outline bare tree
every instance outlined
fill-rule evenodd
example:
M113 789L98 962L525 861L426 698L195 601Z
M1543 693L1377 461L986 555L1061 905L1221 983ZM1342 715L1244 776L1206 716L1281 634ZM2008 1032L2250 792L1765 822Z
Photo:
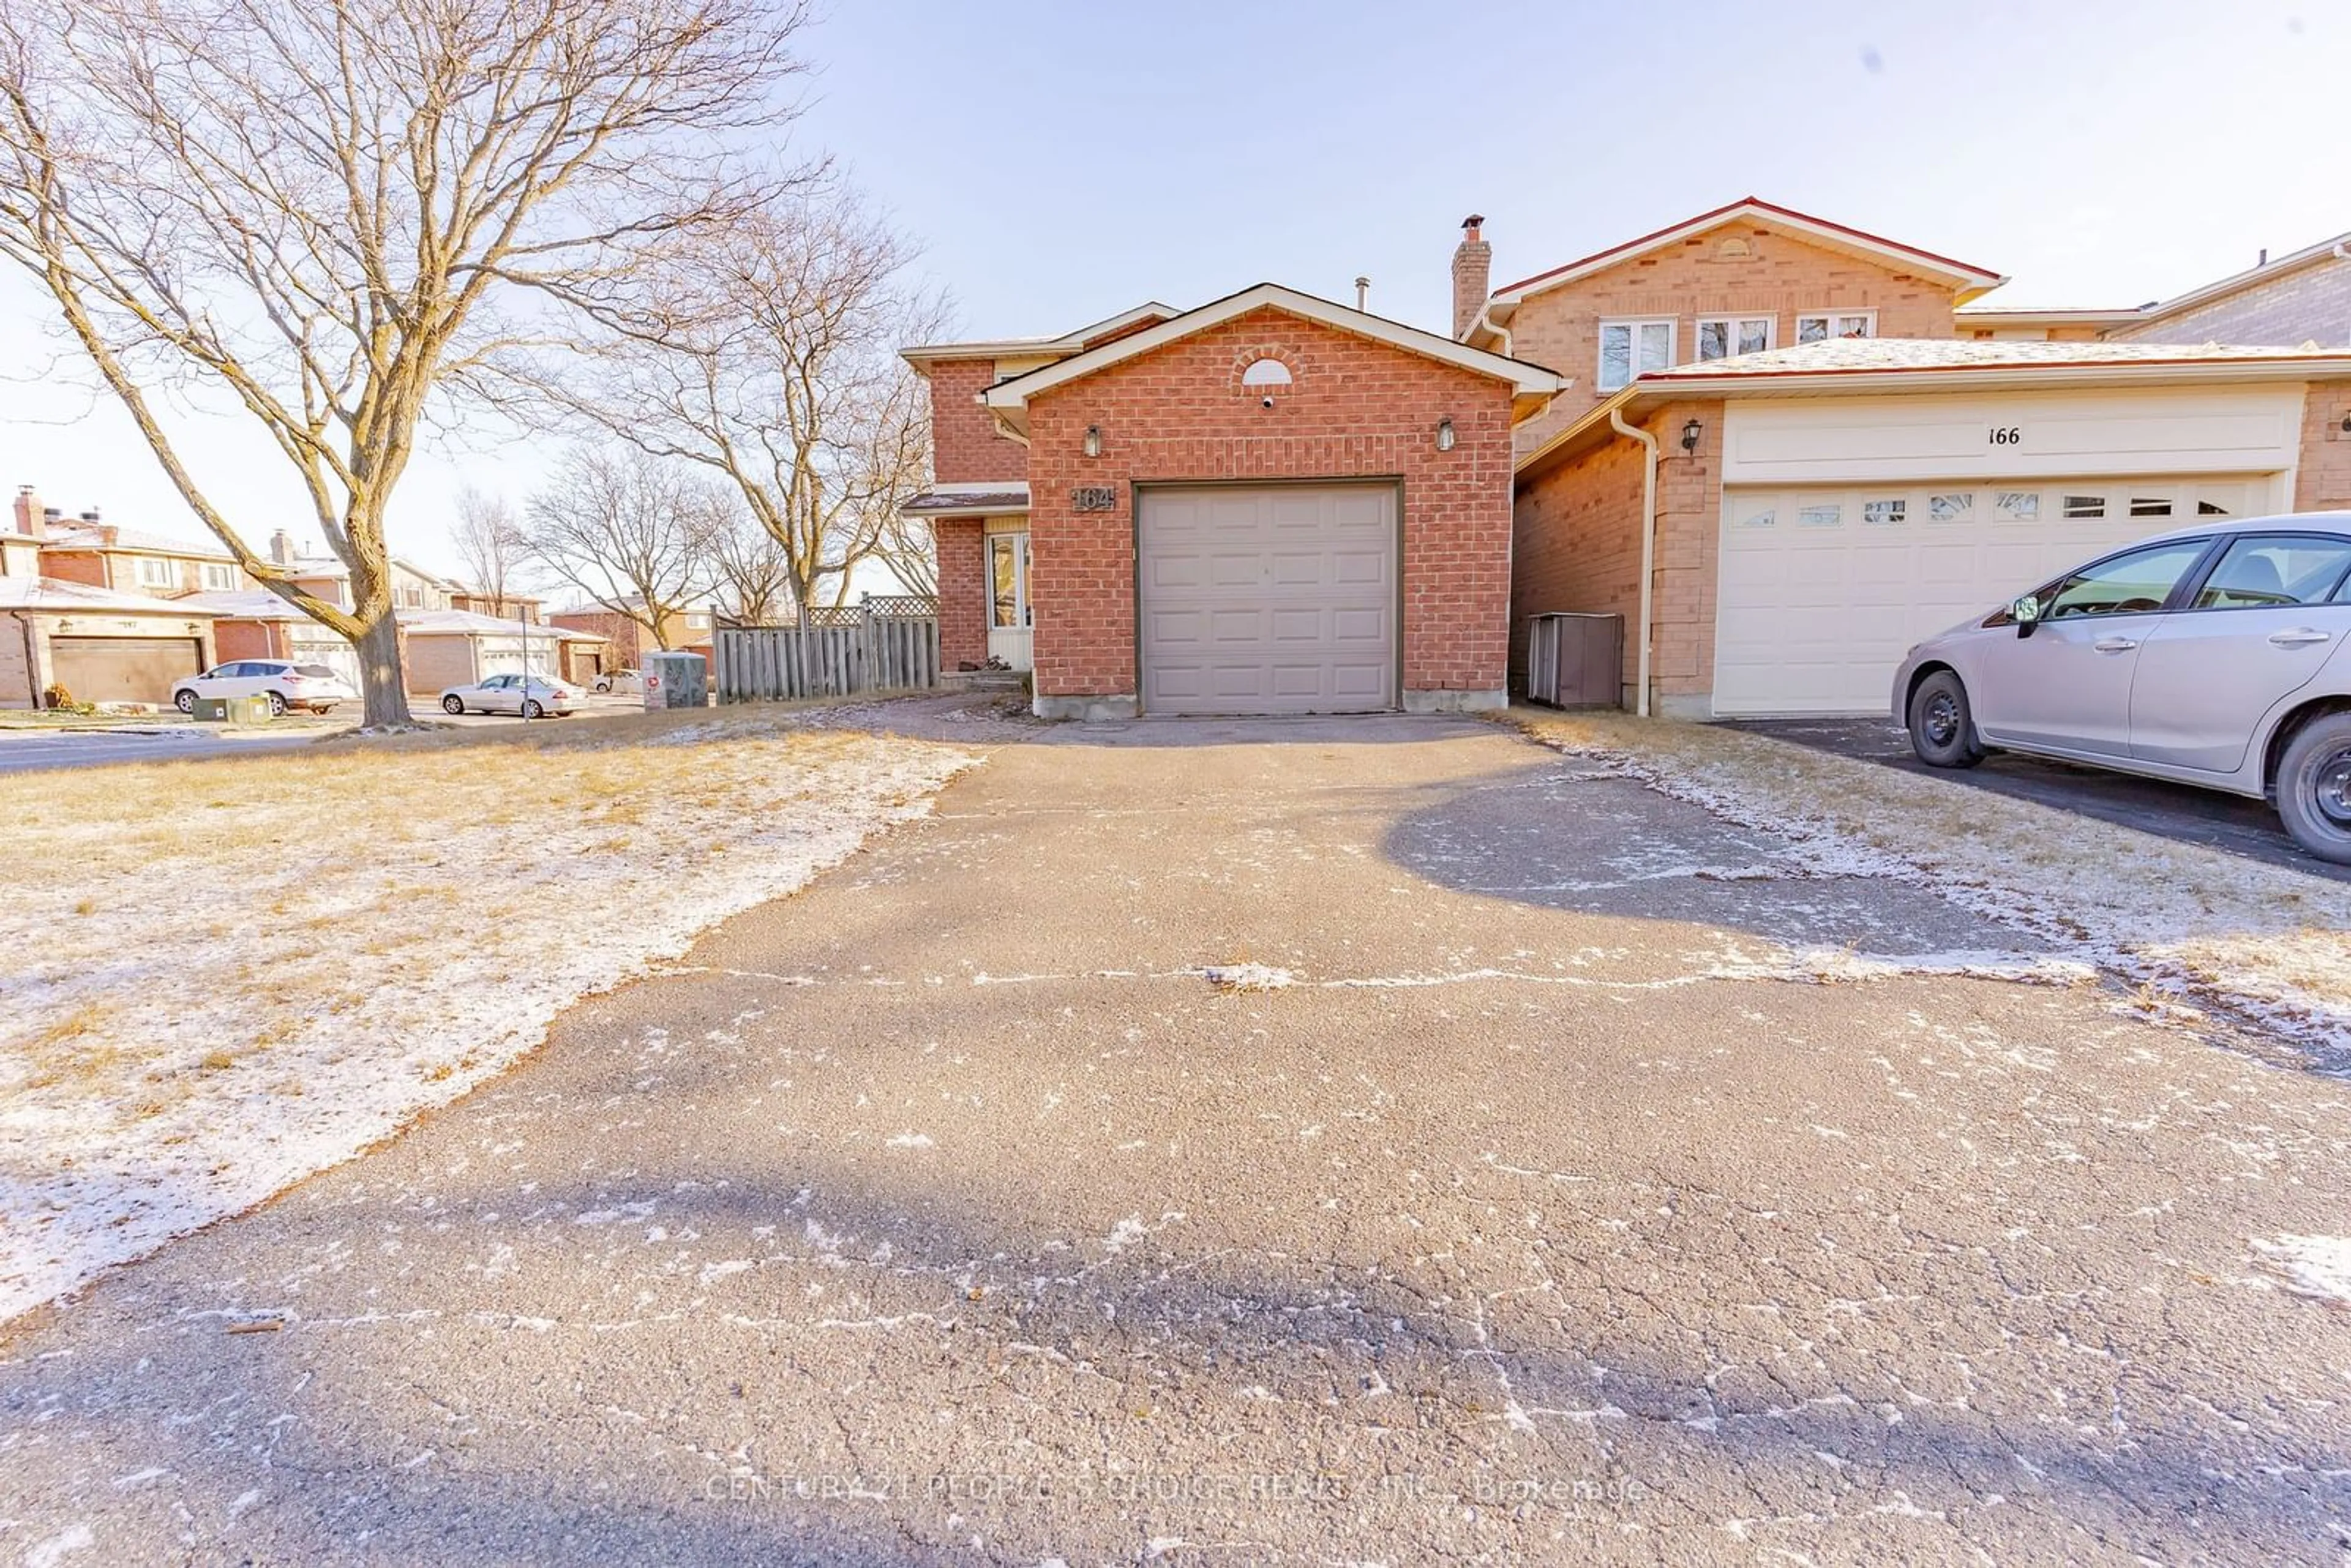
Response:
M858 564L891 550L900 502L922 483L930 444L927 398L896 350L934 332L944 312L908 281L909 244L832 182L777 202L723 231L703 230L664 248L662 263L603 294L597 315L610 329L581 376L548 388L565 413L585 413L649 453L698 464L724 477L781 549L794 601L805 605L842 603Z
M69 338L127 410L183 500L252 576L358 646L369 725L407 723L382 522L426 418L452 415L451 395L483 390L512 352L555 334L557 308L610 286L651 246L728 223L775 197L778 181L737 154L794 112L779 97L804 0L0 0L0 251L46 289ZM329 546L350 569L350 608L319 600L239 538L167 428L161 400L187 390L243 413L288 463Z
M751 517L747 509L729 494L714 493L714 504L724 516L713 528L706 545L710 576L720 611L733 621L750 624L774 623L797 614L789 559L781 542Z
M883 524L874 554L910 592L935 598L938 589L935 528L928 518L902 517L893 512Z
M637 622L661 649L667 651L688 607L708 591L714 533L725 525L725 496L691 477L678 466L635 451L580 445L570 453L550 483L528 500L526 548L530 559L606 610Z
M503 495L493 495L467 486L458 497L456 523L452 531L452 540L469 579L469 586L490 601L492 614L503 617L510 613L509 591L518 577L526 556L524 530L511 505Z

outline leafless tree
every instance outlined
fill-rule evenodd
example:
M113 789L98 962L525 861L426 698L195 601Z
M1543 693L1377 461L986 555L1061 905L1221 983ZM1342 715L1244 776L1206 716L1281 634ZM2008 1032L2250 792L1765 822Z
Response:
M752 624L775 623L797 615L789 560L781 542L758 523L731 494L717 492L713 501L723 514L707 540L709 570L720 612L734 621Z
M602 295L599 318L608 329L583 372L549 388L566 413L585 413L650 453L698 464L724 477L781 549L793 600L809 606L842 603L858 564L891 551L898 540L896 506L922 484L929 455L928 399L896 350L934 333L944 311L908 280L909 244L836 183L829 181L777 202L724 231L704 230L664 247L663 263Z
M504 495L493 495L468 486L459 495L452 540L469 579L469 586L490 601L492 614L503 617L511 613L510 590L515 587L526 557L524 530L512 507Z
M549 484L528 500L525 546L530 559L603 608L637 622L662 650L671 649L688 607L709 591L714 534L725 525L725 496L679 466L631 449L580 445L570 452Z
M806 11L794 0L0 0L0 254L26 270L53 301L68 336L129 413L183 500L253 577L358 645L369 725L407 723L382 521L427 418L448 418L517 351L562 335L561 311L628 275L646 251L761 209L780 185L756 152L794 111L779 92ZM318 600L237 536L169 430L167 398L193 391L199 406L225 404L249 419L289 465L329 546L350 569L350 608Z
M939 591L935 534L932 523L925 517L907 518L893 513L883 524L874 552L909 592L935 597Z

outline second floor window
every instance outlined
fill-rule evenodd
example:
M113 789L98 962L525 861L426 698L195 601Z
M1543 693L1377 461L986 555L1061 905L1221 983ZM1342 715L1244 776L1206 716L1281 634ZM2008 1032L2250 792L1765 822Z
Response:
M170 588L177 586L179 579L176 564L168 559L147 557L141 557L137 566L137 580L141 586L152 588Z
M1697 360L1703 361L1766 350L1772 347L1774 317L1765 315L1754 316L1700 317L1697 321Z
M1638 374L1667 368L1674 362L1675 319L1669 319L1603 320L1601 325L1597 388L1607 393L1621 389Z
M208 591L234 591L237 586L236 570L234 566L223 564L206 564L202 567L202 580L204 588Z
M1797 340L1800 344L1833 339L1874 337L1876 333L1876 311L1827 311L1802 314L1797 319Z

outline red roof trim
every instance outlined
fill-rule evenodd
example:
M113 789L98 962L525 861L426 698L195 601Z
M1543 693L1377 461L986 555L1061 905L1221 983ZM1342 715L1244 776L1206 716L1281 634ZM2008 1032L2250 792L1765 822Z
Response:
M1498 295L1513 294L1551 277L1575 271L1616 256L1635 254L1668 235L1749 209L1815 225L1882 247L1909 254L1954 269L1987 278L1998 278L1995 271L1750 196L1676 223L1619 245L1531 276L1494 291Z

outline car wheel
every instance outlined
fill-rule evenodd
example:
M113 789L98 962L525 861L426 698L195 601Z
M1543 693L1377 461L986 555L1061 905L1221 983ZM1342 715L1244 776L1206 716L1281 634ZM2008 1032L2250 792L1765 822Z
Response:
M196 695L191 690L184 689L176 693L173 699L175 707L183 715L192 715L196 702Z
M527 720L535 720L545 717L545 712L540 704L533 700L525 700L522 708L522 716Z
M1949 768L1972 768L1982 760L1986 751L1976 737L1965 687L1957 674L1949 670L1937 670L1926 677L1913 692L1907 716L1909 735L1917 756L1929 766Z
M284 695L272 690L266 694L271 716L274 718L283 717L288 710L288 706Z
M465 710L463 700L455 695L443 697L441 705L444 712L454 716L462 716Z
M611 683L608 680L601 680L594 684L594 691L600 694L609 694L612 688Z
M2351 864L2351 711L2324 715L2303 727L2285 749L2276 778L2276 805L2283 825L2295 842L2313 855L2333 862Z

